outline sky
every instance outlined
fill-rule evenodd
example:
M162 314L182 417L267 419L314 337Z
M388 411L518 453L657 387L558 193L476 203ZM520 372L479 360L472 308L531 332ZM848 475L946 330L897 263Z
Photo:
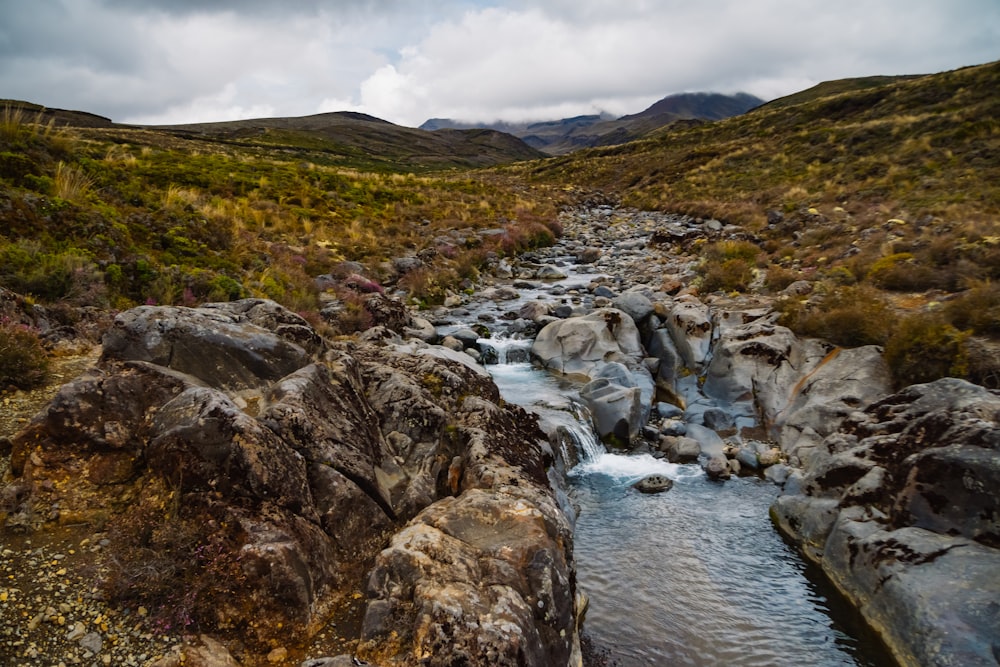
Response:
M826 80L870 75L932 73L1000 59L1000 0L540 0L40 0L0 0L0 98L25 100L49 107L89 111L123 123L166 124L305 115L333 111L358 111L413 128L432 117L476 122L546 120L603 112L617 116L640 111L669 94L684 92L747 92L768 100L801 90Z

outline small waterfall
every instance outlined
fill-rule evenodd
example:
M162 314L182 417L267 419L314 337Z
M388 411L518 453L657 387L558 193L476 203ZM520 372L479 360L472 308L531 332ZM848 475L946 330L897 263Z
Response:
M532 341L513 337L496 337L494 338L482 338L477 341L477 345L484 355L484 360L487 365L498 365L530 363L530 349Z

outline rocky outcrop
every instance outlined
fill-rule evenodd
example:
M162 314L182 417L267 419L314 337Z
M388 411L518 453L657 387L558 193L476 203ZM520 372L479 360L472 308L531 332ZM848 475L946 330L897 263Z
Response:
M771 513L780 529L802 545L803 551L816 562L883 636L902 664L945 665L995 665L1000 644L1000 606L1000 493L1000 395L964 381L948 378L928 384L911 386L850 415L838 430L826 436L806 460L806 470L789 478Z
M239 634L244 641L263 647L280 632L283 644L314 631L340 598L359 588L373 561L361 653L382 664L422 664L429 651L468 664L564 665L578 652L571 531L549 477L555 456L531 415L503 402L488 375L465 354L416 342L326 342L302 319L270 301L250 300L195 308L143 307L120 314L110 332L98 367L62 388L52 404L12 440L11 482L3 491L6 528L44 529L53 522L106 524L112 533L104 587L109 596L131 595L155 614L172 614L169 588L152 600L122 584L150 571L149 562L167 563L193 602L182 613L204 630ZM409 523L380 556L390 534Z

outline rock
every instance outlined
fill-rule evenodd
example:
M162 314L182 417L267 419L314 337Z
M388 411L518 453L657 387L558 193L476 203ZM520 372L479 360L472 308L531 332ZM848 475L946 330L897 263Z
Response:
M82 649L89 651L95 655L99 654L103 647L103 640L101 636L98 632L90 632L80 638L78 642Z
M676 348L668 330L660 328L653 331L650 336L648 343L649 354L661 361L655 376L656 387L661 390L669 397L676 398L677 394L677 389L676 385L678 373L682 367L683 362Z
M333 657L326 657L306 660L301 663L299 667L355 667L366 664L356 660L353 656L347 655L340 655Z
M629 316L615 309L600 309L586 316L556 321L545 326L539 333L532 345L531 354L545 367L569 375L595 376L598 369L609 362L620 362L625 364L639 365L644 355L637 328Z
M702 413L703 425L713 430L718 431L734 428L735 424L733 417L729 412L719 408L709 408Z
M464 344L460 341L452 336L448 335L443 337L440 341L439 344L448 349L459 352L462 352L465 348Z
M266 658L269 663L276 664L284 663L287 659L288 655L288 651L283 647L279 647L274 649L273 649L267 654Z
M886 642L901 664L984 665L995 659L995 638L1000 636L1000 577L1000 527L996 521L1000 513L1000 395L958 379L947 378L927 384L913 385L842 419L838 431L828 434L805 461L807 469L798 481L789 475L784 492L771 509L777 525L813 559L882 634Z
M401 334L407 338L414 338L430 344L434 344L439 340L439 336L433 324L424 318L412 317L408 326L403 327Z
M598 378L586 384L580 391L580 396L591 413L595 429L602 439L612 438L620 444L628 444L637 436L643 423L642 419L643 415L641 393L637 387L625 387L607 378Z
M418 258L410 256L412 257L400 257L392 259L392 265L396 272L401 276L424 266L424 262Z
M576 261L581 264L591 264L599 260L602 255L602 250L599 248L591 246L584 248L576 254Z
M661 436L659 446L660 450L665 452L667 456L667 460L673 463L688 463L697 461L701 451L699 443L695 440L681 436Z
M379 664L410 664L404 656L433 656L433 664L498 665L567 665L575 643L574 621L575 599L570 584L572 573L562 544L572 541L570 526L552 501L529 488L502 486L491 491L473 490L431 506L395 537L377 559L368 581L368 604L357 652L360 659Z
M488 646L487 655L541 656L532 664L546 664L577 646L570 531L562 507L572 511L567 498L554 490L548 472L562 464L528 412L503 402L488 375L465 354L422 343L363 342L321 343L313 354L249 320L281 328L282 311L240 303L232 309L143 309L123 313L97 368L61 389L55 401L11 441L11 482L0 489L4 507L33 506L36 517L93 517L114 533L124 523L127 530L101 550L128 574L140 545L129 543L132 534L154 534L140 547L203 591L192 613L199 624L227 623L249 645L274 647L313 628L365 560L372 561L387 532L446 498L462 498L464 510L435 529L461 532L459 540L490 539L503 548L478 543L480 577L470 580L477 596L483 580L495 581L495 619L484 626L459 628L455 646ZM163 659L173 664L225 664L232 658L216 658L206 642ZM436 605L454 581L446 568L440 581L412 570L407 586L428 586ZM196 360L220 351L221 364L184 373ZM217 554L210 569L189 557L195 547ZM471 602L466 619L477 619L482 609ZM185 540L183 549L168 550L177 535ZM517 633L505 623L510 613L517 620ZM379 600L374 601L369 616L378 618ZM476 489L485 489L482 501L472 501ZM496 489L513 489L499 498Z
M547 302L536 300L525 302L518 311L518 316L531 321L538 321L541 317L546 316L551 314L552 309L551 305Z
M792 442L805 430L810 429L821 436L834 432L851 414L864 409L874 401L891 393L892 383L891 374L879 348L874 345L850 349L838 349L825 356L801 381L796 383L789 397L787 405L775 418L775 423L781 426L782 450L792 455L796 452L786 447L783 443Z
M667 320L667 328L685 366L695 370L700 369L706 359L711 348L712 325L709 308L694 297L684 296L676 299Z
M724 480L731 478L731 472L729 467L729 463L725 456L720 454L711 456L705 463L704 468L707 478L714 480Z
M652 314L654 309L653 304L646 296L638 292L632 291L628 291L612 299L612 303L613 307L628 314L637 325L641 325Z
M650 494L659 493L670 490L673 485L673 480L663 475L650 475L632 485L635 489L642 493Z
M191 375L214 387L236 389L261 387L309 363L309 354L305 349L272 331L248 322L243 322L219 308L196 308L144 306L119 314L104 339L103 359L148 362Z
M451 333L451 336L461 342L464 349L471 348L475 348L480 337L481 337L479 333L469 328L460 328Z
M567 276L556 267L549 265L542 265L536 272L536 277L541 280L548 280L552 281L565 279Z
M741 468L748 468L751 470L757 470L760 466L757 453L751 447L737 447L734 458L740 463Z

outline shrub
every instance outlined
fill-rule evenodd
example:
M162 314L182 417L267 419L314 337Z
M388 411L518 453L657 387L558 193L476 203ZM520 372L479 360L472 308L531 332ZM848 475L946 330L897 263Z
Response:
M885 289L899 291L920 291L940 286L942 281L933 269L916 261L912 253L896 253L881 258L874 262L867 274L867 278L875 285Z
M822 297L818 302L806 304L790 299L777 304L781 315L779 322L802 335L823 338L839 346L850 347L873 344L884 345L892 333L896 316L885 299L874 288L863 286L845 286L836 288Z
M43 384L48 377L49 359L36 333L23 325L0 323L0 390L11 385L20 389L29 389Z
M109 526L109 544L105 553L105 574L100 585L108 598L119 603L148 606L153 629L162 632L218 628L225 623L224 616L245 579L238 550L245 540L236 522L227 522L224 517L215 517L207 510L196 506L157 508L147 501L135 508L117 517Z
M726 260L720 264L707 262L700 267L698 272L702 274L702 288L706 293L720 290L730 292L747 290L754 277L753 265L745 260L737 258Z
M968 373L968 351L965 343L970 334L958 330L938 316L923 314L918 314L901 319L885 346L885 358L899 387L932 381L946 376L965 377Z
M953 300L947 303L944 309L945 317L956 327L963 330L968 329L979 335L1000 335L1000 284L988 283L982 283L960 295Z
M792 269L786 268L776 264L768 265L765 281L765 287L772 292L779 292L787 287L801 278L801 274L797 271Z
M702 261L697 270L703 279L702 288L708 292L720 290L729 291L745 291L754 278L753 268L757 258L760 253L760 248L752 242L739 240L726 240L707 245L701 250Z

